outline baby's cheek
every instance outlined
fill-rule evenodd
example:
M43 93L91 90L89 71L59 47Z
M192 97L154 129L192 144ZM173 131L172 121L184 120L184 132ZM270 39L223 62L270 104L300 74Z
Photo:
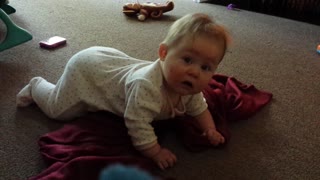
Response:
M212 78L211 77L209 78L205 78L205 79L201 81L202 87L202 88L206 88L210 82Z
M171 76L175 77L178 76L179 72L179 68L171 67L169 70L169 74L170 72Z

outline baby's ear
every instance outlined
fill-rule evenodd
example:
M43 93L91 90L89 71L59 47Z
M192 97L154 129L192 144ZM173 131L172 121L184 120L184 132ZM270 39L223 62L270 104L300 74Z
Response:
M162 43L161 43L159 47L158 54L159 52L159 57L161 61L164 61L166 57L168 49L167 45L166 45Z

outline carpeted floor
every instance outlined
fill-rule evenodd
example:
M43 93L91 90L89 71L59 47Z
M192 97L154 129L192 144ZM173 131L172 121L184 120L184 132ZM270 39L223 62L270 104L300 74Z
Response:
M0 52L0 179L7 180L25 179L38 174L46 168L38 151L37 141L40 136L46 133L60 128L63 124L52 121L48 118L35 106L19 109L15 108L15 95L33 76L41 76L52 82L56 82L69 58L79 50L95 45L110 46L117 48L132 56L142 59L155 60L157 56L157 49L171 23L178 18L190 12L204 12L215 17L217 21L228 27L234 38L233 46L228 52L217 73L235 77L241 81L273 93L274 97L272 102L252 118L231 125L232 139L225 148L196 153L188 152L173 134L168 134L162 143L178 155L178 162L176 166L160 173L165 177L172 177L179 180L198 179L204 180L219 179L235 179L239 180L274 179L318 179L320 175L320 132L319 128L320 124L320 54L316 54L316 48L320 41L320 27L315 25L246 11L228 11L225 6L203 3L198 4L188 0L175 0L175 9L167 13L162 20L149 20L141 22L123 15L121 11L124 3L133 1L117 0L96 0L88 1L80 0L56 1L44 0L40 1L26 0L22 1L13 0L9 3L18 11L10 16L15 23L30 31L33 36L33 40L19 46ZM67 38L68 43L65 47L52 51L39 48L38 42L53 35L59 35Z

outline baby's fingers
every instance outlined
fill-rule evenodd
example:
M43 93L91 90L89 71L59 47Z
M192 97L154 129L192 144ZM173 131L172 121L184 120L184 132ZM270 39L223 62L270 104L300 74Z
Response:
M169 165L169 167L174 167L172 166L176 163L177 159L175 155L173 153L171 156L167 161Z
M209 139L210 143L215 146L220 145L218 144L223 144L225 141L224 137L221 135L217 135L215 136L210 136Z
M225 143L225 139L221 134L220 141L221 144Z
M168 163L165 161L161 161L157 163L159 164L158 165L162 171L163 170L166 169L168 167Z
M210 143L215 146L219 145L220 142L216 140L211 140Z
M176 162L177 161L176 156L172 154L173 155L169 158L165 160L161 161L160 161L157 163L159 167L163 170L170 167L174 167L173 166Z

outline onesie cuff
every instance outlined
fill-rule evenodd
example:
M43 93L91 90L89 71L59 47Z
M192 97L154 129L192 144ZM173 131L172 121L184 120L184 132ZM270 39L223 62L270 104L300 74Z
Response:
M146 144L136 146L134 147L138 150L144 150L150 148L155 145L157 144L157 140L154 140L153 142Z

